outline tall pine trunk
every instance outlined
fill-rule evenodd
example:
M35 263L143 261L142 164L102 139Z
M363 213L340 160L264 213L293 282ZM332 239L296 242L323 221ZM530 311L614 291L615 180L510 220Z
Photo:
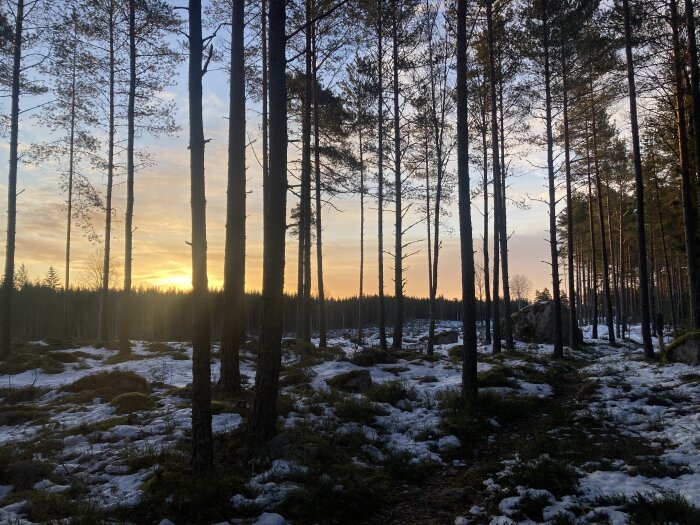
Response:
M695 135L694 146L695 150L695 159L700 159L700 72L698 69L698 53L693 0L685 0L685 11L687 28L688 50L690 66L690 72L693 120L693 128ZM693 311L693 325L695 329L700 328L700 291L697 287L692 289L691 300L696 307ZM700 185L700 161L696 160L695 166L696 172L696 179Z
M364 155L362 130L361 125L358 128L359 150L360 172L360 258L359 281L358 308L358 317L357 340L360 347L363 343L363 316L364 256L365 204L364 200L365 194L365 174Z
M248 429L251 440L257 444L265 443L274 435L277 416L277 400L279 388L279 374L281 367L281 341L283 329L283 316L286 216L287 170L287 116L285 6L285 0L270 0L269 23L269 155L269 172L265 187L263 283L261 341L261 347L255 381L255 393L249 416Z
M133 256L132 246L133 238L134 181L134 169L135 102L136 92L136 41L135 0L129 0L129 85L127 119L127 189L125 223L124 288L122 294L120 317L120 352L126 354L130 353L131 347L130 343L132 314L131 309L132 264Z
M499 222L499 232L500 254L502 269L502 277L504 316L504 326L506 346L506 350L514 350L513 331L511 313L511 302L509 276L507 218L506 193L505 137L504 126L503 87L502 75L498 74L499 96L499 112L500 146L501 157L500 168L501 175L500 186L500 198L499 209L500 213Z
M68 192L66 219L66 225L65 274L63 312L63 333L65 337L69 337L68 318L68 298L70 286L71 237L72 229L72 215L73 199L74 177L74 157L75 135L76 109L76 47L77 45L75 32L74 37L72 54L71 75L71 99L70 120L69 143L69 159Z
M610 282L608 252L608 246L606 238L606 232L603 208L603 199L601 179L599 165L599 159L597 139L596 114L596 110L594 102L593 86L591 82L591 128L593 144L594 168L594 173L598 211L599 226L601 238L601 244L603 279L603 286L604 304L606 311L606 323L608 330L608 339L611 344L615 344L615 338L613 314L612 301L610 290Z
M300 302L298 306L298 318L301 322L301 340L305 343L310 343L311 337L311 306L310 302L311 276L311 138L313 93L312 54L312 36L311 32L312 10L312 0L306 0L305 13L305 71L304 97L302 115L302 154L300 214L300 241L302 245L302 269L300 273L302 281Z
M597 284L597 249L595 237L593 202L590 149L589 143L588 122L586 118L585 123L586 149L587 179L588 193L588 217L591 247L591 264L592 268L591 284L589 288L590 293L589 296L592 301L592 308L589 308L591 312L590 318L592 326L592 338L598 339L598 307Z
M203 47L201 13L201 0L189 0L189 114L191 190L192 266L193 344L192 417L192 467L195 475L202 476L211 473L213 456L211 401L210 336L208 293L206 223L205 172L205 143L203 127L202 102L202 67Z
M19 108L23 29L24 15L24 0L18 0L16 5L13 56L11 98L9 174L8 172L7 236L4 277L2 287L2 317L0 325L0 359L7 359L11 353L11 315L14 286L14 269L16 226L16 218L18 151Z
M401 143L400 124L398 45L398 10L400 4L397 0L393 0L392 35L393 104L394 148L395 209L395 251L394 270L395 292L395 313L392 349L401 349L402 345L403 317L403 274L402 270L403 260L403 229L402 220L403 216L402 201Z
M641 327L645 357L649 359L654 357L654 351L651 337L646 242L644 204L644 184L642 171L636 98L635 74L632 50L632 40L629 5L628 0L623 0L623 12L626 60L627 68L629 98L634 170L635 174L636 210L639 278L639 296L641 311Z
M672 30L673 52L673 65L675 85L676 115L679 149L679 156L685 235L685 241L691 318L694 328L700 328L700 281L698 261L697 210L694 204L688 154L688 137L686 125L685 96L683 84L683 69L680 52L679 26L676 0L669 0ZM695 143L700 142L700 129L695 128ZM697 159L695 164L700 164Z
M499 272L500 256L499 249L500 225L500 212L501 194L500 190L501 178L501 172L499 152L499 131L497 112L496 82L494 48L494 38L492 6L492 0L486 0L489 71L490 105L491 111L492 169L494 192L494 246L493 279L493 352L496 353L500 352L502 343L501 338L499 296Z
M574 270L574 233L573 218L572 185L570 151L569 120L568 111L568 86L567 82L568 68L566 50L562 45L562 84L563 106L563 122L566 184L567 230L567 249L569 297L569 331L570 333L569 344L572 349L578 349L578 325L576 311L576 294Z
M114 2L110 0L109 11L109 97L108 103L109 107L107 174L107 183L105 205L105 229L102 280L99 301L99 313L98 332L100 340L105 341L110 337L108 298L110 273L111 241L112 201L114 170L115 126L115 39Z
M244 40L244 0L233 0L232 11L231 65L229 123L226 243L224 269L224 314L221 347L221 369L220 384L224 390L237 393L240 389L239 349L245 338L244 314L245 284L246 185L246 165L245 150L246 146Z
M487 122L487 102L485 92L482 106L481 125L483 164L483 258L484 286L485 290L484 325L484 342L491 345L491 301L490 278L489 253L489 212L488 179ZM486 84L486 78L484 78L484 87Z
M471 206L469 172L467 59L466 10L467 0L458 0L457 9L457 127L457 157L459 205L460 243L462 279L463 337L463 350L462 390L465 397L475 403L478 395L477 374L477 352L476 313ZM491 0L487 0L487 14L489 23L491 27Z
M550 38L548 25L547 0L543 4L543 11L542 16L543 32L544 75L545 91L546 131L549 192L549 218L552 284L552 290L554 313L554 357L563 357L563 348L561 304L559 273L558 248L556 225L556 188L554 170L552 124L551 78L550 65Z
M384 185L383 162L384 153L383 142L384 127L383 94L383 0L377 0L378 12L378 55L377 59L378 75L378 146L377 151L378 161L378 187L377 191L378 207L378 288L379 310L379 336L381 349L387 350L386 329L386 309L384 291L384 270L383 257L384 253L383 238L383 227Z
M319 345L322 349L327 347L325 295L324 289L323 270L322 222L322 190L320 148L320 132L319 119L318 96L317 90L318 84L317 72L318 73L316 46L315 24L311 25L312 44L313 100L314 153L315 191L316 222L317 291L318 299Z

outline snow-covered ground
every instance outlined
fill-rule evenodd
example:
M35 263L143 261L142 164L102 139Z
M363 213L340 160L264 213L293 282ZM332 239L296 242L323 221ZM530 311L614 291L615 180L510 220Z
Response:
M87 346L60 350L77 356L56 374L34 369L11 375L0 375L0 422L0 445L16 451L31 450L31 461L52 466L18 487L6 471L0 479L0 523L26 523L33 493L71 494L106 512L137 507L144 501L144 482L163 471L164 466L134 459L158 456L160 451L182 451L191 427L187 385L191 382L191 347L177 342L152 348L147 342L136 342L132 359L114 363L117 351ZM700 507L700 416L697 409L700 397L700 369L684 365L644 362L636 331L620 347L610 347L601 339L593 341L587 328L583 333L588 345L566 361L582 380L593 384L584 404L571 395L572 425L584 426L594 420L597 430L590 433L590 448L598 447L597 440L646 442L654 453L653 469L640 468L647 460L629 455L630 464L618 458L591 454L594 460L571 461L566 471L571 477L570 490L555 494L520 474L524 464L539 468L553 460L545 451L540 458L521 458L518 451L499 457L500 467L482 475L483 495L462 498L479 503L454 509L454 523L553 523L632 523L627 502L641 492L648 499L675 494ZM413 350L372 365L360 359L368 353L349 340L351 333L333 332L327 343L335 352L311 354L312 360L285 350L282 395L289 400L289 408L279 415L283 435L297 431L351 436L361 441L350 459L355 466L372 468L397 459L409 468L430 465L438 469L468 469L475 459L460 437L446 432L444 400L461 386L461 363L457 348L461 342L436 346L432 360L422 354L421 338L426 332L426 323L417 321L406 326L405 345ZM283 517L273 513L311 477L330 483L333 492L346 490L332 476L295 457L279 457L252 467L248 480L229 499L230 520L242 516L256 516L247 522L284 523ZM550 383L552 368L561 365L550 359L551 346L517 343L517 353L493 357L488 346L480 347L478 370L485 386L481 391L555 402L559 385ZM77 393L72 385L82 378L104 371L131 371L149 382L149 404L128 414L117 414L117 405L97 395ZM225 435L239 428L243 420L238 404L220 401L212 421L215 435ZM326 382L346 372L369 371L373 387L364 393L340 393ZM243 351L240 371L253 384L255 356ZM487 421L494 435L484 436L486 444L498 441L498 430L510 423L491 416ZM12 394L39 388L36 399L12 400ZM438 322L438 332L461 329L458 322ZM378 333L368 329L365 347L377 347ZM212 380L218 379L219 359L212 359Z

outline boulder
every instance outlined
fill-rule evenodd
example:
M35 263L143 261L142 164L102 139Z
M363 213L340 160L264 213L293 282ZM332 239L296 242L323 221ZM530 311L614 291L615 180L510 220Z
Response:
M447 330L440 332L436 332L434 338L434 345L454 344L458 342L459 334L457 330ZM420 338L420 342L425 342L429 339L427 335Z
M550 344L554 344L554 334L555 330L554 315L554 301L541 301L525 307L511 316L513 324L513 335L514 339L529 343ZM561 310L562 316L562 331L563 341L565 345L569 343L570 339L569 319L570 311L568 307L562 304ZM583 338L581 330L577 329L578 342L582 342Z
M667 354L673 362L678 362L685 363L692 366L696 366L700 365L700 331L692 331L684 334L675 339L667 348Z
M349 392L358 393L367 391L372 385L372 379L369 371L365 369L359 369L343 373L326 380L326 382L330 387Z

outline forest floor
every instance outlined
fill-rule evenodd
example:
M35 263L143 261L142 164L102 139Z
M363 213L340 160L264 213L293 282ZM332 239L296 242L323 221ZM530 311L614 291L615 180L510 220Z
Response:
M461 342L437 346L433 358L422 352L426 323L418 320L405 327L405 351L388 353L377 350L377 333L368 330L364 348L357 348L348 332L333 332L327 349L284 350L277 437L264 446L251 447L245 440L245 421L256 360L255 350L241 352L244 393L234 398L214 390L215 475L209 480L193 480L189 473L191 347L184 343L135 343L131 357L121 357L115 347L49 340L19 345L11 362L0 364L0 523L148 524L233 523L267 525L329 523L465 524L700 523L700 368L663 361L645 362L636 331L619 346L609 346L584 329L584 348L554 360L551 346L517 343L516 351L492 355L487 345L479 347L480 403L474 408L461 401ZM215 344L212 362L213 380L218 379L218 348ZM439 322L438 331L459 330L459 323ZM361 387L362 393L344 392L342 384Z

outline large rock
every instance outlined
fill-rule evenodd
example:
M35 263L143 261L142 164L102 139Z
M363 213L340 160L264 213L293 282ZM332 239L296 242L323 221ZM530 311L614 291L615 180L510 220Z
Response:
M554 305L553 301L542 301L528 306L513 314L512 313L513 331L514 339L530 343L549 344L554 344L555 323L554 322ZM569 308L562 304L561 310L562 316L562 331L563 341L565 345L569 343L570 339L569 318L570 312ZM582 342L583 338L581 330L577 329L578 342Z
M359 393L364 392L372 386L372 379L369 371L365 369L358 369L343 373L326 380L326 382L330 387L349 392Z
M436 332L434 338L434 344L436 345L453 344L458 342L459 334L457 330L447 330L440 332ZM420 338L421 343L429 340L427 335Z
M669 346L667 351L672 361L685 363L695 367L700 364L700 331L693 331L682 335L674 340Z

